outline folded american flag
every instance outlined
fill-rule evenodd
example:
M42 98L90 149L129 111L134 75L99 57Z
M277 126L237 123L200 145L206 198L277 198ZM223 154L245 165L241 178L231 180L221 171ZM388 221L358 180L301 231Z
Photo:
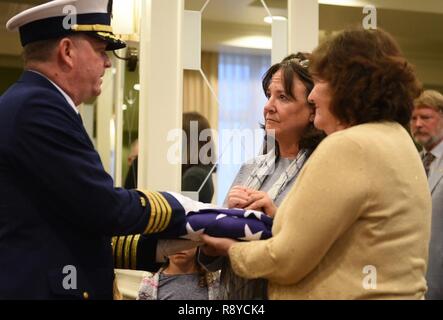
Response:
M166 255L165 252L174 253L174 248L177 249L177 244L164 243L159 247L159 239L187 239L199 242L202 233L217 237L223 237L241 240L259 240L271 237L272 219L261 212L232 209L218 208L214 205L202 203L172 192L160 192L163 202L167 204L174 215L183 215L185 219L179 219L165 231L159 233L113 237L113 253L116 268L143 270L154 272L158 270L159 266L156 259L157 254ZM192 242L184 240L175 240L183 242Z
M233 209L217 208L213 205L207 204L192 200L176 193L168 192L185 208L186 217L186 221L184 225L179 227L178 234L180 238L196 241L200 241L202 233L217 237L223 237L246 241L266 239L272 237L272 219L262 212L251 210Z
M270 238L272 235L271 231L272 227L272 219L261 212L255 211L248 211L237 209L204 209L197 212L189 212L187 216L187 222L185 227L186 233L182 238L198 241L200 240L200 235L203 233L216 237L223 237L241 240L258 240Z

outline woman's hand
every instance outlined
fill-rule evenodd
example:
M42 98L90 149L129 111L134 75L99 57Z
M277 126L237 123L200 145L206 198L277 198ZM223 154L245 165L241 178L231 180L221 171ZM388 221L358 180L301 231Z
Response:
M264 212L270 217L274 217L277 210L277 207L266 192L260 191L251 190L250 195L250 204L244 209L249 210L256 210Z
M201 237L205 245L201 247L202 252L206 255L211 256L228 256L228 252L231 246L237 242L237 241L232 239L226 238L211 237L211 236L204 234Z
M250 193L254 190L241 186L234 186L230 191L228 195L228 208L237 208L242 209L249 205L251 202L250 197Z

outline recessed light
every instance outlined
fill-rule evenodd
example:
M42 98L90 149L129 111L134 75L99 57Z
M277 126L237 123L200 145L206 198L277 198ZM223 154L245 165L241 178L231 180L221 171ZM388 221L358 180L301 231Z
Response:
M288 19L286 17L282 16L267 16L264 18L264 22L269 23L267 24L272 24L273 19L274 20L285 21Z

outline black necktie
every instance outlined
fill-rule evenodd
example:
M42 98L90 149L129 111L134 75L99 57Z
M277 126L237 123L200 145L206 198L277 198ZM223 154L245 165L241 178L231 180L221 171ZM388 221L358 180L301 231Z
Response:
M435 157L431 152L427 152L423 157L422 159L423 163L426 173L427 176L429 176L429 172L430 166L433 161L435 158Z
M80 113L77 113L79 119L81 124L83 124L82 118Z

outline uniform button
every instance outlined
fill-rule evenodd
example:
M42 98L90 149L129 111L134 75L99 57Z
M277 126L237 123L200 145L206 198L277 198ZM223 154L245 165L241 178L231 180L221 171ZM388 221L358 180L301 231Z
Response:
M83 297L85 300L89 299L89 295L88 292L83 292Z

